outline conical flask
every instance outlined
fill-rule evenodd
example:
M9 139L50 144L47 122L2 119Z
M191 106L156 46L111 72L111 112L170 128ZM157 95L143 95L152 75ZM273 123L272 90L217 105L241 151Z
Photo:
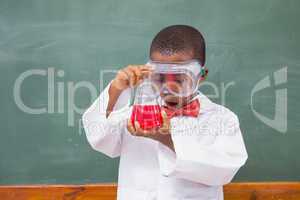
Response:
M158 101L159 92L149 79L146 79L137 87L131 117L131 121L134 127L134 122L137 121L140 125L141 129L148 130L160 127L162 124L161 108Z

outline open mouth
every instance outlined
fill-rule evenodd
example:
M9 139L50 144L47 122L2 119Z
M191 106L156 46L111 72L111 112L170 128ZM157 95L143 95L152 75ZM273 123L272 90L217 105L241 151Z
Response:
M174 107L178 105L178 102L165 101L165 103L169 106Z
M174 107L178 105L179 102L178 97L173 96L175 95L168 94L164 94L162 97L167 105L168 106Z

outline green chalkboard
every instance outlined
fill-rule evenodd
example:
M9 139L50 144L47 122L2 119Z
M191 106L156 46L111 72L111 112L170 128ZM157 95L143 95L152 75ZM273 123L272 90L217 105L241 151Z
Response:
M0 113L0 184L81 183L117 181L118 159L113 160L92 150L87 141L80 122L82 110L86 109L101 89L99 80L104 71L104 84L113 77L113 71L129 64L141 64L147 62L149 45L155 34L163 27L174 24L185 24L194 26L202 31L207 41L207 65L209 72L207 83L201 86L201 90L215 102L224 104L238 114L249 155L249 160L236 177L234 181L300 180L300 144L299 112L300 36L300 0L262 0L241 1L193 0L189 1L177 0L126 1L116 0L109 1L91 0L29 0L25 1L9 0L0 0Z

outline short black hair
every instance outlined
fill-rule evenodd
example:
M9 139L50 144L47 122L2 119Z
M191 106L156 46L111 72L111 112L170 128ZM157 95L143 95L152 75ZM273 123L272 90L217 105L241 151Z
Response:
M193 27L186 25L173 25L167 27L163 29L159 32L157 34L152 41L150 49L150 56L155 52L159 52L160 54L169 56L178 53L184 53L188 51L192 52L193 56L193 59L198 59L203 67L205 63L205 41L203 36L200 31Z

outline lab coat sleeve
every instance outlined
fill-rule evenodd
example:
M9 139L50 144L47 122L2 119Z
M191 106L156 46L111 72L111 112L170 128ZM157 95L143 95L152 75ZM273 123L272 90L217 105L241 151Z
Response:
M223 185L230 182L240 167L244 165L248 157L240 129L238 119L235 114L226 112L228 113L217 120L216 119L212 120L214 125L213 127L207 123L205 128L192 128L190 132L187 131L175 133L171 131L173 142L176 154L163 144L159 144L158 155L161 173L165 176L179 178L207 185ZM219 123L219 127L216 123Z
M106 109L108 104L109 98L108 89L109 91L110 83L103 91L90 107L86 110L82 117L83 124L88 142L94 150L101 152L112 158L119 156L121 147L122 139L122 131L124 128L126 120L128 117L129 106L130 100L131 90L129 89L124 90L119 97L110 115L106 119Z

